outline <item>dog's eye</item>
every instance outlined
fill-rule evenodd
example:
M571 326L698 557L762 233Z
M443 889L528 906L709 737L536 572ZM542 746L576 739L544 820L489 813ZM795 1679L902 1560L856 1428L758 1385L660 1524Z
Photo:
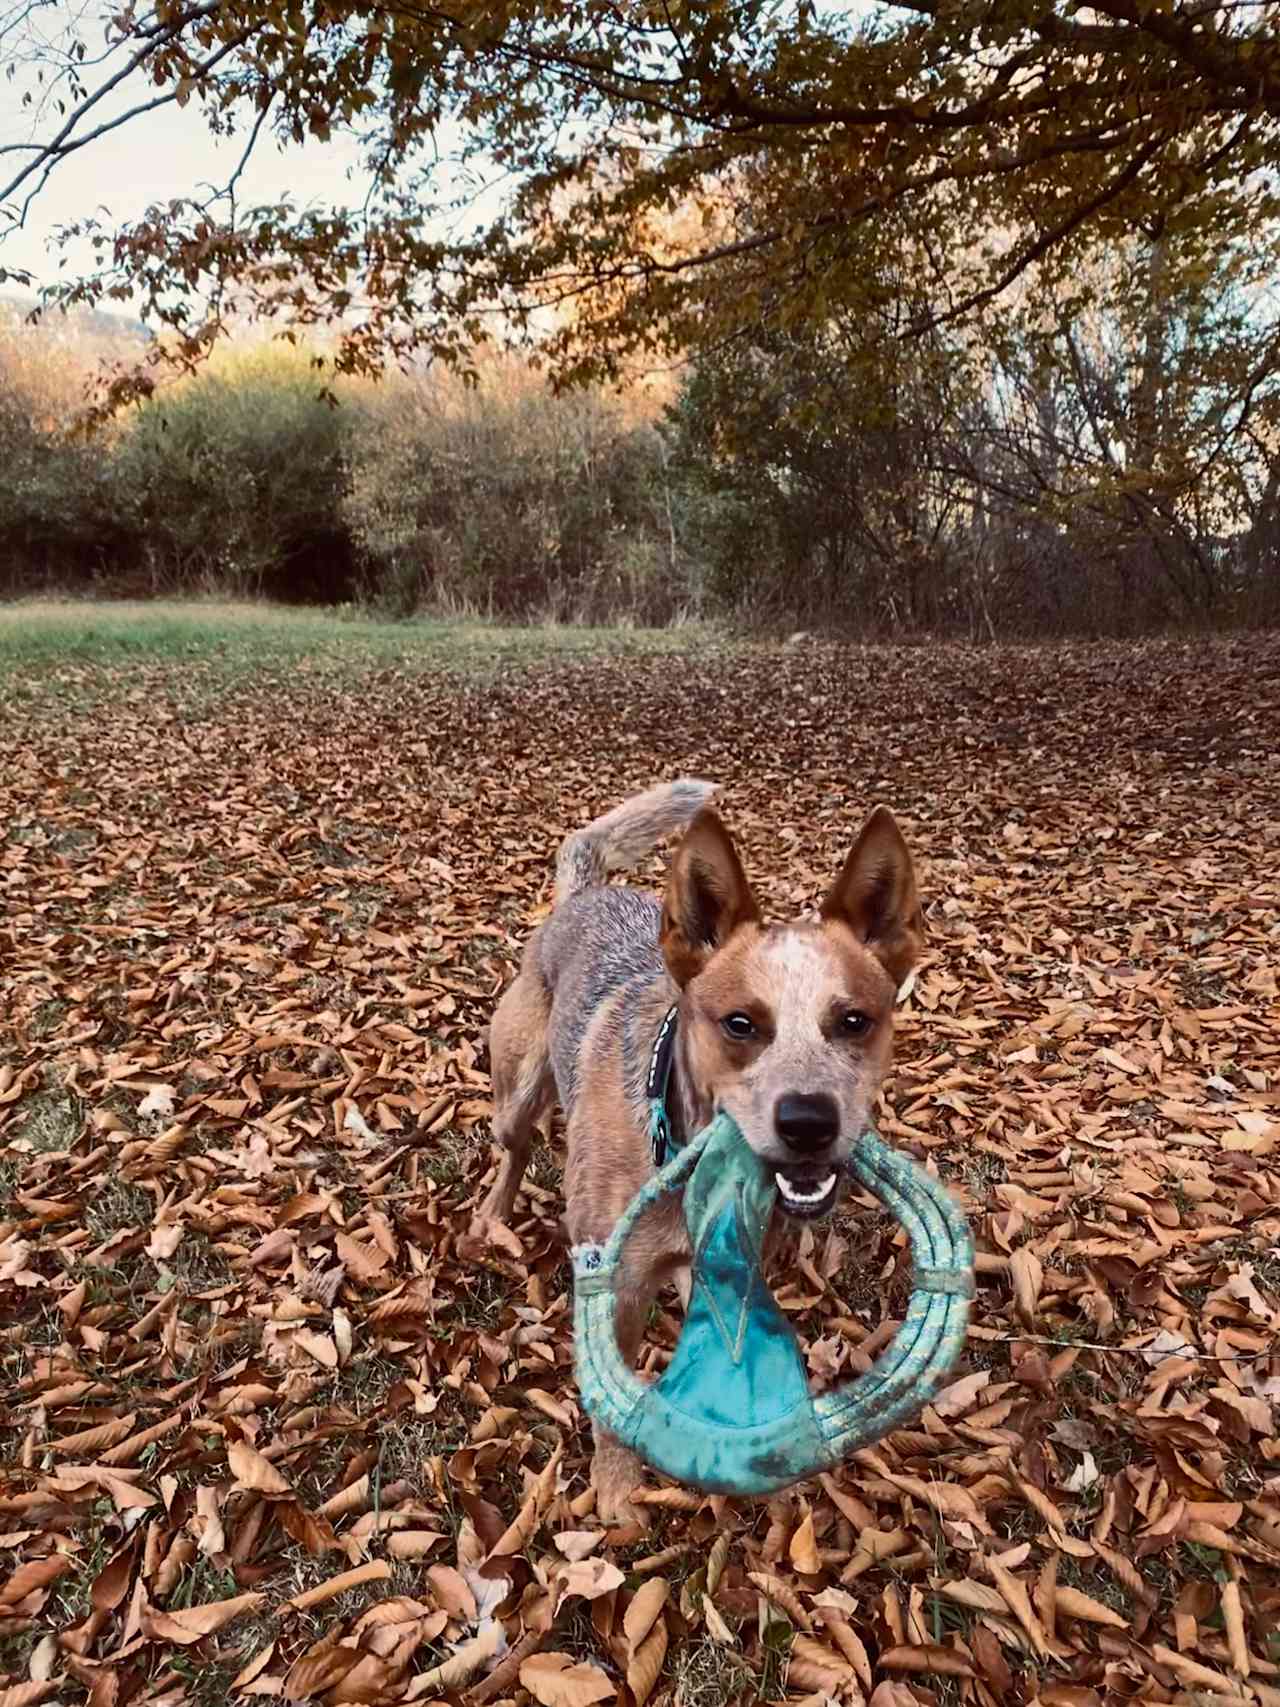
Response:
M756 1025L746 1013L736 1012L728 1015L722 1020L722 1027L728 1036L736 1041L748 1041L756 1036Z
M872 1022L868 1015L856 1010L851 1010L841 1016L841 1025L846 1035L859 1036L864 1034L870 1027Z

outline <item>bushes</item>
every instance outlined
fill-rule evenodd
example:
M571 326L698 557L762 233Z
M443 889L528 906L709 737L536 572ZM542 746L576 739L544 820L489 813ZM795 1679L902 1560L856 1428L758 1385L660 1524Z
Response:
M333 404L322 400L320 381L304 355L270 346L217 358L199 377L168 387L91 442L72 433L95 351L59 325L31 330L12 323L0 328L0 450L8 475L0 487L0 574L10 594L55 585L125 591L210 591L266 595L294 602L335 602L353 596L352 557L342 514L346 424Z
M208 591L319 603L361 602L390 614L467 612L513 620L665 623L686 615L723 615L758 626L837 626L871 632L1055 633L1136 632L1176 622L1274 622L1280 612L1280 472L1273 421L1260 413L1252 438L1183 479L1173 454L1117 471L1096 450L1096 398L1119 388L1105 338L1077 353L1080 378L1050 385L1033 349L1005 351L996 372L944 349L876 360L876 385L854 340L775 333L699 361L661 423L603 392L557 397L515 360L485 359L472 386L440 373L333 387L305 354L272 343L221 352L199 376L165 388L90 445L68 434L89 362L67 333L0 328L0 592L75 585L132 592Z
M218 360L195 379L156 396L141 407L117 445L114 460L116 502L153 590L193 589L268 596L292 602L340 603L354 595L353 564L342 513L347 425L336 402L326 400L316 371L305 356L278 346Z
M83 444L67 434L82 387L83 354L68 338L24 331L12 315L0 321L0 590L11 594L75 580L90 580L128 553L111 489L109 448Z
M0 342L0 447L17 476L0 498L0 536L10 593L57 582L133 592L217 592L299 602L364 602L390 613L463 610L516 619L666 622L690 605L690 591L675 547L663 443L655 429L601 396L551 397L533 375L512 361L488 361L476 387L443 376L394 377L378 388L339 382L332 392L306 355L274 344L220 354L197 377L166 387L91 446L66 436L83 388L84 358L63 363L55 409L36 383L49 369L46 335L18 331Z
M352 441L345 518L362 567L366 597L385 609L399 612L425 604L505 617L548 617L592 623L624 616L646 623L666 623L687 603L688 590L670 545L662 442L653 428L630 422L599 395L550 396L529 373L511 362L493 361L472 389L445 378L401 382L364 399Z

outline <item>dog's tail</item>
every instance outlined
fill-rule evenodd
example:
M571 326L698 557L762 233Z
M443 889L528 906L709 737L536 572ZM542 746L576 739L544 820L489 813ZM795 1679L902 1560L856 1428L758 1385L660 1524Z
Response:
M716 784L694 779L682 779L655 787L628 800L566 838L558 851L554 889L554 904L558 906L583 889L603 883L611 872L631 868L647 855L665 835L685 828L716 792Z

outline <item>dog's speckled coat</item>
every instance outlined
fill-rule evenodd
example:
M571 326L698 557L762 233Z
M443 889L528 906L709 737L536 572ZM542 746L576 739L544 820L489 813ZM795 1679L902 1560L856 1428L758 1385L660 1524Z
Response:
M840 1169L866 1124L891 1055L893 995L920 952L923 926L910 856L888 811L873 812L823 906L820 921L765 927L725 827L709 806L713 784L684 779L648 790L565 839L557 860L553 913L531 937L516 978L495 1011L490 1033L495 1138L505 1153L480 1220L510 1218L537 1125L558 1098L566 1119L566 1223L573 1243L604 1242L626 1205L652 1172L644 1081L653 1040L671 1003L681 1007L672 1089L677 1117L690 1132L725 1107L760 1158L796 1188L809 1188ZM677 1203L653 1209L628 1244L618 1307L618 1339L624 1354L634 1360L651 1303L662 1286L673 1279L687 1297L689 1250ZM641 1478L641 1465L620 1443L598 1433L593 1468L598 1513L606 1519L636 1516L627 1496ZM839 1118L828 1138L798 1154L779 1117L782 1098L818 1094ZM686 831L672 863L665 902L644 891L607 885L608 874L639 863L666 834ZM730 1015L750 1021L749 1038L730 1036L723 1022Z

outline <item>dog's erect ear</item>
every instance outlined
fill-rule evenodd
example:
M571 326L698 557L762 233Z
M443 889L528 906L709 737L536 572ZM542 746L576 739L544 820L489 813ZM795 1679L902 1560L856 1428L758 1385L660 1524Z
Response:
M868 819L841 872L821 906L823 920L837 920L846 924L884 966L898 989L923 950L924 927L911 856L891 811L878 806Z
M760 914L731 838L717 814L706 808L695 817L675 853L669 875L662 916L661 947L671 977L683 989L738 926L759 920Z

